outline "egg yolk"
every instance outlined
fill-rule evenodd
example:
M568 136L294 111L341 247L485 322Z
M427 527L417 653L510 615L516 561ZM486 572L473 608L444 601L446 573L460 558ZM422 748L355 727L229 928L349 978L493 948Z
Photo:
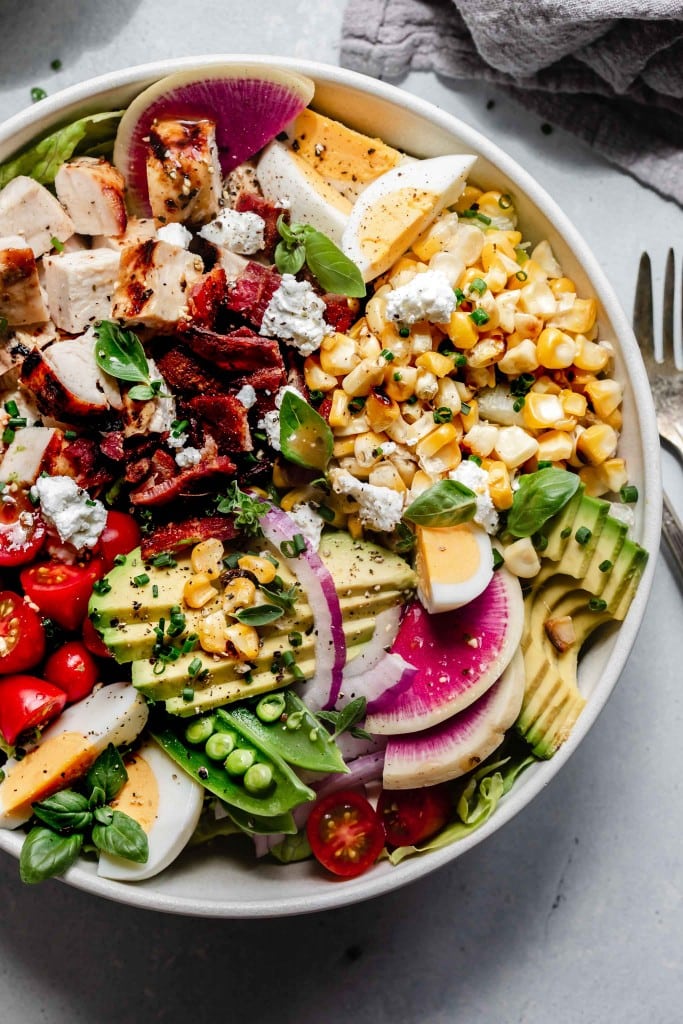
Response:
M431 584L455 584L464 582L474 576L479 568L481 557L480 548L475 537L466 524L457 526L438 528L429 528L419 527L418 532L418 542L420 559Z
M439 196L430 191L411 188L398 189L372 205L364 212L358 228L358 240L363 256L371 266L378 265L390 265L407 249L423 228L426 219L434 210L439 200Z
M31 804L39 801L68 786L72 781L86 772L96 759L98 752L80 732L63 732L44 740L14 766L2 786L2 810L4 814L28 813Z
M402 157L400 153L380 140L371 138L353 130L338 122L306 108L297 118L293 127L294 141L297 153L314 166L319 173L330 180L366 183L395 167Z
M128 778L112 803L111 807L126 814L138 822L145 832L149 833L156 818L159 804L159 791L156 777L149 764L141 755L134 755L126 760L126 767Z

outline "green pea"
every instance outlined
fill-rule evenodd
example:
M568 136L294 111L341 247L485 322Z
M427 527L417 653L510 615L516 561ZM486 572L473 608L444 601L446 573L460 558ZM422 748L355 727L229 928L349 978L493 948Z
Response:
M193 744L199 744L203 743L213 734L215 727L215 722L213 716L195 718L187 726L185 730L185 738L188 743Z
M278 720L281 716L285 709L285 696L281 693L275 693L267 695L260 700L256 707L256 714L259 719L265 723L270 723Z
M255 753L251 750L240 748L235 748L228 756L225 762L225 767L229 774L239 776L243 776L247 771L255 763Z
M211 759L217 761L224 761L235 748L236 744L236 738L234 733L226 731L220 731L212 734L206 742L204 750L207 756Z
M286 729L293 731L298 730L302 726L304 719L304 711L298 711L289 715L286 721Z
M273 778L273 773L272 768L267 764L259 763L255 763L249 767L244 776L244 786L247 791L253 795L257 795L264 792L271 786Z

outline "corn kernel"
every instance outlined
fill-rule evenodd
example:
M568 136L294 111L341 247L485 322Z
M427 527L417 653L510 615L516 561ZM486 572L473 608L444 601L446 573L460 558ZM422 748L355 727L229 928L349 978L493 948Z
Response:
M369 477L369 483L374 486L385 487L403 494L406 490L406 485L396 467L390 462L385 460L377 464L371 469Z
M498 361L505 352L505 343L502 337L492 336L481 339L468 353L467 358L467 365L472 368L477 369L491 366Z
M464 432L469 432L479 421L479 407L477 399L470 399L467 403L469 412L461 409L461 419Z
M428 402L434 398L438 390L438 379L435 374L426 369L421 369L417 372L415 387L415 394L420 400Z
M480 423L473 426L463 438L463 442L470 452L482 458L487 457L494 448L497 436L498 427L492 424L484 424Z
M413 277L417 270L418 262L412 255L402 255L390 269L389 274L389 279L393 288L397 287L393 280L396 275L403 275L409 271ZM427 232L423 237L426 237Z
M564 276L550 280L550 287L555 297L567 294L576 294L577 291L575 282L569 278Z
M416 446L416 453L419 459L429 458L436 454L443 446L457 438L457 430L453 423L444 423L433 430L425 437L418 442Z
M577 349L576 343L570 336L555 328L546 328L541 333L537 342L537 351L539 360L542 366L552 369L566 368L572 365Z
M376 336L365 330L359 337L357 341L357 352L361 359L378 360L382 347Z
M499 427L495 450L496 457L510 469L516 468L534 456L538 450L538 442L518 425Z
M466 312L457 310L451 314L450 320L446 329L449 338L457 348L466 350L471 348L478 342L479 336L476 327Z
M462 454L458 440L453 440L439 448L433 456L421 458L421 464L423 469L434 477L439 477L457 468L462 460Z
M328 418L329 425L333 428L338 427L344 427L350 424L351 414L349 408L349 396L343 389L335 389L332 395L332 402Z
M377 433L373 431L369 431L355 436L354 442L354 449L353 454L359 464L369 468L375 465L382 457L382 444L386 439L385 435Z
M238 660L247 661L255 659L259 652L259 636L257 631L254 627L240 623L234 623L226 628L226 645L234 654Z
M610 488L606 485L605 481L600 472L602 467L589 465L590 466L582 466L579 470L578 475L585 489L585 493L591 497L599 497L607 493Z
M410 493L411 500L413 500L431 487L434 482L433 478L426 472L419 468L415 473L411 484Z
M533 430L546 429L554 427L562 429L561 423L565 418L565 412L559 396L549 393L543 393L530 391L526 397L522 411L523 420L526 427ZM568 422L568 429L572 429L575 424L574 420Z
M577 350L574 359L574 363L579 369L595 373L601 372L608 364L610 357L609 351L604 347L586 339L583 335L579 334L576 338Z
M341 438L334 440L333 453L335 458L340 458L346 456L353 455L354 450L355 438L353 435L348 437ZM284 500L282 506L284 509Z
M307 387L311 390L327 391L331 390L337 386L337 378L323 370L318 357L310 356L304 360L304 376Z
M410 487L414 478L417 469L417 465L413 459L402 455L401 453L393 453L390 457L391 464L393 465L406 487Z
M251 555L245 555L238 559L237 563L240 568L253 574L260 584L267 584L272 582L277 574L277 569L273 562L269 559Z
M294 488L288 491L281 499L280 504L283 510L289 512L297 505L309 501L313 493L312 488L306 486ZM351 438L351 451L353 451L353 441Z
M628 483L629 477L625 462L622 458L612 458L606 460L598 468L601 478L604 482L607 490L618 493L622 487Z
M346 520L346 528L353 540L361 540L364 535L364 529L359 515L357 512L349 515Z
M554 314L551 321L551 325L567 331L584 334L592 329L596 323L597 313L597 302L595 298L582 299L578 297L570 309Z
M496 509L501 510L507 510L512 506L513 495L509 473L507 468L502 461L485 459L482 463L482 468L485 467L488 477L489 494Z
M395 367L390 364L386 367L384 379L385 383L384 388L388 396L396 401L402 402L413 395L417 378L417 368L413 366L405 366Z
M506 286L509 275L505 266L500 258L497 258L491 262L483 279L487 285L489 292L496 294L502 291Z
M589 397L597 415L603 418L610 416L621 404L623 396L623 387L620 382L610 379L601 379L587 384L585 390Z
M375 335L379 336L387 321L386 316L386 298L376 292L366 304L365 316L370 330Z
M555 463L561 461L570 459L574 452L574 443L570 434L564 430L553 429L545 432L537 437L538 445L537 458L541 460Z
M223 611L216 611L202 619L197 626L197 631L200 647L207 653L226 654L227 642L227 622Z
M503 556L506 568L519 578L530 579L537 575L541 568L540 559L529 537L524 537L504 547Z
M217 596L217 593L211 582L212 577L205 573L201 572L193 575L186 581L183 590L183 599L188 606L193 609L200 609Z
M615 410L607 416L603 417L604 421L616 431L621 431L623 424L623 414L621 408Z
M618 440L616 432L612 427L605 423L592 425L582 432L577 441L577 450L591 465L599 465L607 459L612 458L615 454Z
M514 376L524 373L530 373L538 368L539 362L536 345L531 339L524 339L513 347L509 347L498 362L499 369L507 375Z
M400 416L400 410L396 400L374 389L369 393L366 403L365 410L371 429L376 432L386 431Z
M228 580L223 593L222 604L223 611L227 614L231 614L235 611L241 608L248 607L254 603L256 595L256 586L252 580L242 576L236 576Z
M385 370L385 364L383 360L376 361L364 359L343 379L342 386L344 392L351 397L367 396L372 388L378 386L383 382Z
M416 366L426 370L438 377L445 377L454 370L454 361L447 356L437 352L431 351L418 356L415 362Z
M587 405L585 397L581 394L571 390L565 389L560 392L560 398L565 416L572 417L579 419L586 415Z
M338 332L324 337L319 350L320 365L325 372L335 377L347 374L360 362L360 357L356 351L356 342L347 335Z
M209 577L214 578L218 576L223 568L224 544L216 538L210 538L195 545L192 550L190 560L192 568L195 573L206 573Z
M459 391L454 380L448 377L443 377L439 381L434 401L435 408L447 407L451 411L454 416L460 413L461 407L461 400Z
M454 205L454 209L459 213L470 208L474 203L478 202L479 198L482 194L482 190L472 185L467 184Z

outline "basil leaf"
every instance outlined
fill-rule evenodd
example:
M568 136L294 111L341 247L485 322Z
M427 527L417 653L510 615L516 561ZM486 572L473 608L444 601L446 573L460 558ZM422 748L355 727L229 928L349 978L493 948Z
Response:
M87 798L76 791L67 789L59 792L50 797L33 805L33 812L38 819L57 832L63 832L82 831L90 825L92 818Z
M300 271L304 264L306 257L306 250L304 244L295 242L291 244L283 241L277 244L274 254L274 260L278 271L282 274L290 274L294 275Z
M520 477L520 485L514 495L512 506L508 514L507 531L517 538L532 536L553 516L558 513L575 494L580 485L579 476L566 470L556 469L551 467Z
M324 291L354 297L364 297L367 291L359 269L328 237L308 225L305 234L305 254L307 266L317 279Z
M83 837L81 833L66 836L62 836L48 828L38 826L31 829L22 846L19 862L20 876L22 881L27 884L35 884L54 876L63 874L77 859L83 843Z
M351 701L340 711L318 711L315 716L320 720L333 726L333 740L344 732L353 730L356 725L365 718L367 701L363 695Z
M139 863L145 863L149 855L147 835L137 821L120 811L112 811L112 822L108 825L94 825L92 832L92 841L98 849L106 853Z
M280 409L280 447L285 458L301 466L324 471L332 454L333 448L333 434L326 420L303 399L293 391L286 391Z
M111 147L123 111L111 111L87 116L57 130L29 147L0 166L0 189L17 176L26 175L44 185L52 185L58 168L76 153L93 154L95 150Z
M89 800L89 806L92 811L105 804L105 792L101 786L95 786L92 791Z
M458 481L450 480L442 480L435 484L413 501L403 513L403 518L419 525L430 527L444 527L458 525L472 520L476 511L476 496L473 491Z
M244 608L239 611L234 613L232 616L242 623L254 626L260 626L269 624L283 616L284 610L280 607L270 604L264 604Z
M111 807L107 806L99 806L94 811L94 815L95 821L102 825L107 826L111 824L113 820L113 811Z
M94 789L99 788L104 792L104 802L109 802L114 799L128 778L128 774L121 758L114 745L110 743L106 749L102 752L86 775L88 785Z
M138 401L147 401L153 399L158 392L150 385L144 384L136 384L127 391L128 398Z
M96 341L95 348L95 356L98 366L107 373L117 379L143 383L151 386L148 362L143 347L134 331L122 329L112 322L102 321L95 328Z

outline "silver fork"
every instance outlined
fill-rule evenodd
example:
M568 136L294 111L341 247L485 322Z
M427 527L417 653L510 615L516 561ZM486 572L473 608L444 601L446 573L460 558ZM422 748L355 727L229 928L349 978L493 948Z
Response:
M675 325L674 321L676 276L674 250L670 249L667 256L664 285L662 324L662 346L661 359L657 358L655 342L651 261L648 253L644 251L640 261L634 307L633 324L653 396L660 440L672 451L683 467L683 371L676 366L674 353ZM683 577L683 525L665 491L663 497L663 534L680 572Z

